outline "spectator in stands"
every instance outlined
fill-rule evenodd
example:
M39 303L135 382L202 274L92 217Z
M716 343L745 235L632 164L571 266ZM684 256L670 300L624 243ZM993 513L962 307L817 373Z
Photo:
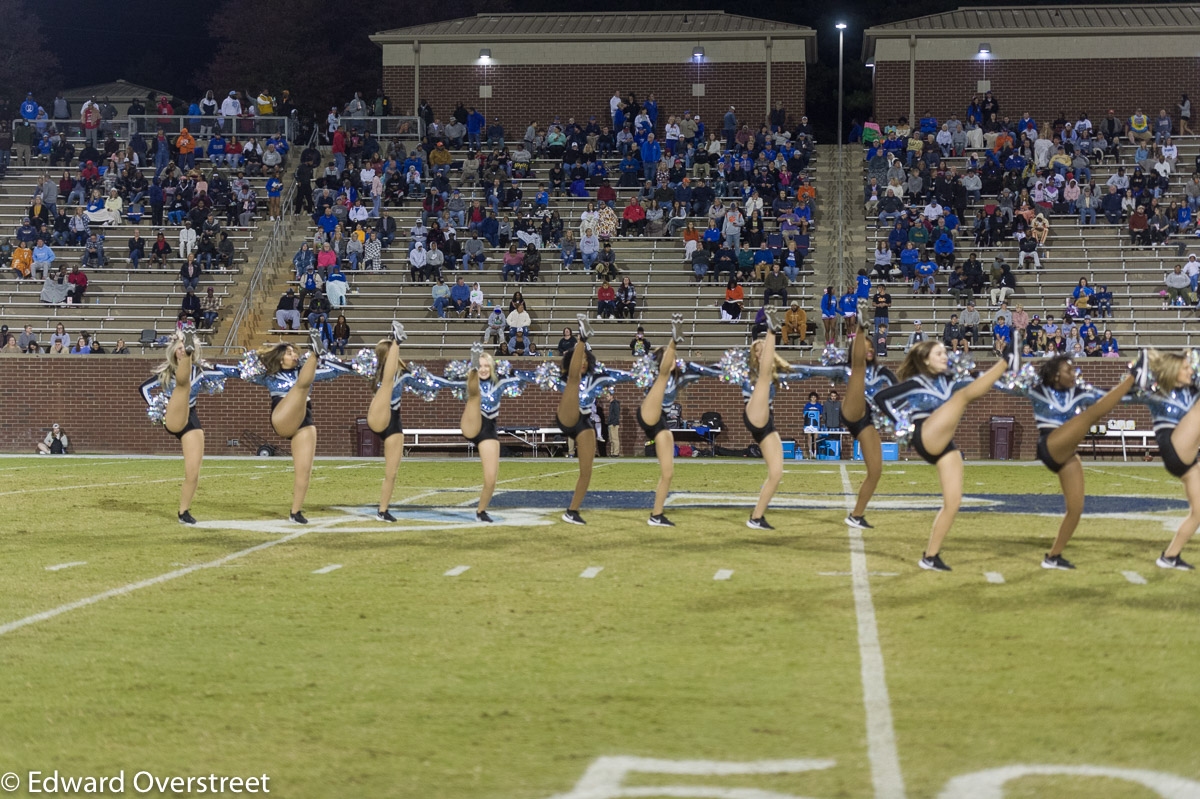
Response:
M744 301L744 290L734 277L730 277L726 285L725 299L720 309L721 321L732 322L738 321L741 317Z
M183 297L180 310L189 318L196 327L201 327L201 317L202 313L200 297L195 296L195 288L192 286L186 286L185 296Z
M1180 300L1189 305L1195 305L1197 296L1192 292L1190 280L1183 274L1180 265L1175 265L1171 273L1167 274L1165 281L1168 303L1172 305L1181 304Z
M1120 357L1120 352L1118 342L1111 330L1106 329L1100 341L1100 352L1102 357Z
M519 251L515 242L510 244L508 250L505 254L503 259L502 274L503 280L507 283L509 279L509 275L513 274L516 281L523 281L523 271L524 253Z
M76 304L81 304L88 285L88 279L85 273L81 272L81 268L78 264L73 267L73 270L67 278L69 286L69 302Z
M195 255L189 255L187 259L181 267L179 274L184 290L195 290L198 286L198 281L202 275L203 271L199 264L195 262Z
M605 241L598 260L596 272L598 279L611 281L616 279L618 275L618 270L615 261L615 255L610 242Z
M200 308L201 318L198 327L209 329L213 328L216 319L221 309L222 302L221 297L215 294L213 287L208 286L205 295L201 301Z
M1015 293L1017 285L1015 276L1012 272L1008 264L1002 262L1000 275L993 280L993 287L990 292L991 306L999 306L1001 303L1006 302L1008 297Z
M621 282L616 291L616 300L615 313L617 318L624 318L633 319L636 313L637 299L637 292L629 277L624 277Z
M446 318L445 308L451 304L450 292L450 288L445 285L443 277L439 274L436 278L436 282L431 291L433 300L432 301L431 309L435 311L440 318Z
M913 320L913 330L907 338L905 349L906 352L912 349L916 344L926 340L927 337L923 329L921 320Z
M928 255L927 251L918 263L912 286L914 294L921 293L927 293L935 295L939 293L936 285L935 278L937 271L937 265Z
M1151 245L1149 217L1146 215L1144 206L1138 205L1129 218L1128 226L1130 233L1131 243L1134 247L1145 248Z
M10 266L19 282L33 274L32 267L34 256L34 252L25 241L18 241L17 245L12 251ZM48 276L50 269L48 263L44 271Z
M796 346L805 346L807 342L807 314L800 306L798 301L793 300L784 317L781 332L783 345L787 347L793 338Z
M300 300L296 295L294 289L288 288L278 303L275 316L277 328L285 330L297 330L301 329Z
M725 245L736 251L740 246L740 242L742 230L745 225L745 218L739 210L737 202L732 202L724 216L724 220L722 224L722 234L724 238Z
M528 334L531 324L531 318L523 301L517 301L515 306L510 312L506 320L509 328L513 330L519 329Z
M788 289L790 282L782 272L779 264L773 264L771 272L766 275L763 280L764 291L763 296L763 305L770 305L772 297L780 297L784 306L788 305Z
M612 287L608 280L604 280L597 292L597 314L600 319L607 319L616 316L616 292Z
M172 247L166 240L163 232L159 231L156 236L156 240L151 247L151 267L162 268L166 266L169 257L173 251Z
M84 246L80 262L84 266L94 265L97 269L108 265L108 261L104 251L103 242L96 233L92 233Z
M33 330L32 325L27 324L17 341L17 345L20 351L30 353L37 353L41 351L37 340L37 335Z
M458 313L460 318L464 317L471 308L471 289L464 283L463 278L460 276L456 278L454 286L450 290L449 299L452 310Z

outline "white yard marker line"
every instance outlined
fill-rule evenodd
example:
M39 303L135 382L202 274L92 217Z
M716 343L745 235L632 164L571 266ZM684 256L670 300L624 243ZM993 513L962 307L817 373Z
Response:
M471 567L466 565L460 565L446 571L443 576L456 577L468 571Z
M331 564L313 571L312 574L321 575L330 573L343 567L342 564Z
M988 583L997 584L1004 584L1005 580L1002 574L998 572L985 572L984 575Z
M81 561L70 562L47 566L45 568L46 571L57 571L73 567L87 565L87 562Z
M212 561L183 568L151 578L122 586L8 623L0 626L0 637L23 627L45 621L63 614L113 598L123 596L138 590L174 580L200 570L222 566L231 561L274 546L297 539L311 531L306 529L227 555Z
M818 576L852 576L854 572L848 571L840 571L836 572L818 572ZM867 573L870 576L899 576L899 573L891 572L878 572L872 571Z
M721 569L714 574L713 581L723 581L730 580L734 572L733 570Z
M883 660L865 555L865 545L861 530L854 528L848 528L853 589L857 621L864 703L866 718L868 757L870 763L875 799L905 799L906 793L900 766ZM854 496L846 467L841 465L841 479L848 512L853 512Z
M1134 571L1122 571L1121 573L1125 578L1129 582L1136 585L1143 585L1147 584L1146 578Z
M585 579L590 579L594 578L602 571L604 567L589 567L580 573L579 577Z
M410 497L397 501L396 504L401 505L413 504L417 500L443 493L453 492L457 493L479 491L483 488L481 484L464 488L458 487L450 487L428 490ZM540 475L536 475L537 479L547 478L567 474L575 473L578 469L569 469ZM510 478L498 481L495 485L527 481L532 478L527 477ZM594 470L607 466L614 465L615 461L594 464ZM479 501L475 499L458 504L464 507Z
M1153 478L1147 478L1127 473L1122 475L1117 475L1101 469L1093 467L1083 467L1088 471L1108 476L1123 476L1121 477L1148 482L1168 482L1164 480Z
M143 480L139 479L107 483L64 486L56 486L16 490L4 492L0 492L0 496L4 496L55 491L88 489L102 487L113 487L133 485L144 485L175 482L180 482L181 477L173 477L153 480ZM218 475L202 474L200 479L219 477L244 477L248 475L242 474L224 474ZM289 469L276 469L277 472L292 471Z

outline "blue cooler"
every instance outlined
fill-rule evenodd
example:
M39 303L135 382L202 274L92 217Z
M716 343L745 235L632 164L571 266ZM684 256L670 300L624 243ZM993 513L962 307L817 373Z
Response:
M897 442L881 442L882 461L899 461L899 448ZM853 448L852 460L861 461L862 457L860 447L856 439Z
M783 457L785 459L796 459L796 441L782 441Z

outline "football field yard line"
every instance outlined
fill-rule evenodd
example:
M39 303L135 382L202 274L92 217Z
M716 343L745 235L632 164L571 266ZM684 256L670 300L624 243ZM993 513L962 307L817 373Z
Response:
M713 581L723 581L730 580L734 572L733 570L721 569L714 574Z
M77 561L73 562L69 562L46 566L45 571L57 571L78 566L87 565L87 562L81 561Z
M989 572L991 571L983 573L988 583L997 584L1004 584L1005 580L1002 574L998 572Z
M1121 573L1129 583L1137 585L1143 585L1147 584L1146 578L1135 571L1122 571Z
M905 799L905 788L900 766L882 653L871 592L865 552L865 543L860 529L850 526L849 531L851 570L861 664L861 674L866 722L868 759L870 764L875 799ZM845 464L840 467L842 485L848 512L853 512L856 495L852 488Z
M181 481L183 479L181 475L177 477L149 480L135 479L119 482L64 486L57 486L23 489L0 492L0 496L57 491L88 489L102 487L115 487L133 485L146 485ZM215 477L247 477L254 473L239 473L235 474L223 474L215 475L201 474L200 479ZM291 471L290 467L267 472L267 474Z
M579 576L580 578L587 579L593 579L602 571L604 567L587 567Z
M401 505L411 504L418 500L441 493L453 492L457 493L478 491L482 490L483 484L464 488L448 487L429 490L424 490L420 493L397 501L396 504ZM577 468L544 474L540 474L532 477L528 476L506 479L497 481L496 486L508 483L553 477L576 472ZM594 464L593 471L608 465L613 465L614 461L603 463ZM459 504L460 508L473 504L478 500L471 500Z
M44 611L0 626L0 637L27 626L51 619L60 615L110 599L126 595L135 591L174 580L200 570L222 566L231 561L245 556L283 543L292 541L310 532L306 529L229 554L208 562L179 569L154 577L125 585Z
M452 568L446 571L443 576L454 577L459 576L469 570L471 566L461 565Z
M321 575L330 573L343 567L343 564L331 564L313 571L312 574Z

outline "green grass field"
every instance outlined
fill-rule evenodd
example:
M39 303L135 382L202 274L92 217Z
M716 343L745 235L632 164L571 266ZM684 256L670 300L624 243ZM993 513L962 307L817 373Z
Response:
M925 573L916 567L937 502L935 472L911 461L888 465L856 580L845 516L844 479L857 489L862 469L856 464L798 463L788 467L770 534L743 526L764 471L761 463L690 461L677 465L670 529L648 527L636 493L653 491L658 467L645 459L600 462L582 528L559 523L558 494L574 487L573 462L505 461L493 527L473 524L477 463L410 460L402 465L394 501L400 524L383 526L370 519L383 469L379 462L319 461L307 504L308 528L285 524L292 481L287 460L209 459L193 511L203 526L184 528L174 518L182 465L175 459L0 458L0 675L0 771L18 774L24 796L30 770L95 777L114 774L269 776L272 795L287 797L411 797L415 799L604 799L622 796L701 796L734 799L898 797L1200 797L1200 757L1194 680L1200 646L1198 575L1157 570L1153 562L1182 515L1182 487L1161 468L1087 463L1089 494L1108 499L1085 518L1067 553L1077 572L1046 572L1038 565L1056 530L1057 482L1041 465L967 465L968 504L943 550L953 574ZM993 794L957 776L1021 764L1144 770L1143 784L1091 774L1018 776ZM661 764L599 759L625 757L680 761L826 761L784 764L792 773L735 774L710 763ZM863 657L860 634L870 615L887 681ZM621 765L679 773L609 773Z

